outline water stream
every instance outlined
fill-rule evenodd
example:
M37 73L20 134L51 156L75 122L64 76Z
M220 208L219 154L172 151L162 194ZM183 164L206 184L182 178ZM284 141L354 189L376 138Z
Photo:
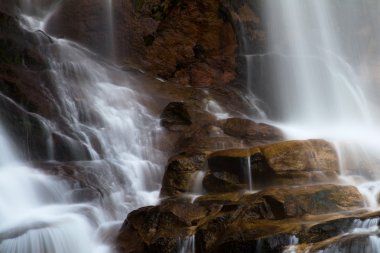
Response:
M266 104L268 120L282 128L289 139L325 138L335 144L340 159L341 181L349 184L356 185L366 198L368 208L378 209L379 179L380 131L379 123L380 103L374 98L379 92L378 74L373 69L380 60L379 49L376 45L380 33L377 27L379 5L376 1L304 0L268 0L263 3L264 25L268 39L267 52L256 55L247 55L248 68L252 73L248 75L249 89ZM353 248L349 252L378 252L379 238L375 235L369 237L367 247L361 251L357 251ZM337 246L322 252L341 252L342 248ZM359 224L353 224L359 230ZM260 72L256 67L260 65Z
M109 169L104 179L109 187L103 201L92 201L78 204L72 197L75 188L56 177L43 174L22 160L12 146L5 129L0 130L0 252L13 253L111 253L111 248L100 241L108 227L120 224L129 212L139 207L157 203L166 155L154 148L155 137L161 130L158 119L141 101L146 99L142 93L137 91L135 80L79 45L64 39L51 38L54 42L39 49L47 56L50 71L48 75L53 80L56 106L59 110L59 124L48 118L38 117L45 125L50 162L57 162L57 147L52 140L54 135L68 143L73 157L80 153L75 144L79 142L86 151L92 162L103 164ZM257 58L266 63L262 71L270 67L271 78L265 87L257 87L254 83L250 83L251 92L267 104L269 120L284 129L288 137L293 139L324 138L336 143L341 159L342 181L357 185L363 194L367 196L368 207L377 208L380 176L377 172L380 163L375 159L380 154L379 107L375 91L379 91L371 64L380 62L376 55L378 48L366 48L362 41L352 41L356 34L347 34L350 28L377 21L376 2L347 0L344 4L338 0L266 0L264 7L269 41L268 54L247 56L249 66ZM44 23L52 8L38 8L40 1L24 0L20 6L22 14L21 21L24 28L32 31L44 29ZM374 228L378 230L377 221L370 221L365 224L354 223L351 233L359 231L371 234L368 239L368 252L379 252L379 238L371 233ZM112 60L116 54L112 0L104 0L106 22L109 29L109 55ZM346 158L367 162L365 167L370 176L358 175L359 164L353 170ZM181 252L194 252L194 236L182 242ZM208 109L222 118L228 117L214 102ZM195 193L202 193L199 185L195 184ZM357 16L360 22L353 24L351 19ZM200 172L195 181L199 182L204 175ZM375 41L379 35L373 29ZM256 78L248 74L249 82ZM292 238L291 244L298 244ZM338 252L337 248L329 252Z
M92 199L78 204L73 196L82 189L74 187L56 177L43 174L23 161L12 148L12 144L4 130L0 131L0 248L0 252L13 253L107 253L112 252L110 247L100 242L109 227L120 226L128 213L136 208L157 203L166 155L154 148L155 137L161 130L158 117L153 115L143 104L141 100L147 99L144 94L134 90L134 79L80 46L67 40L53 38L53 42L42 46L39 50L46 56L50 69L48 74L54 86L52 90L56 96L52 99L59 110L58 120L38 116L46 128L46 144L49 148L50 163L59 164L56 150L60 148L51 140L58 137L67 144L72 157L80 159L84 149L91 161L86 162L91 166L99 165L106 170L99 175L99 180L107 185L98 185L102 189L106 189L102 194L107 194L100 200ZM31 31L43 30L45 19L49 16L49 11L30 11L38 9L38 1L26 0L21 3L21 26ZM112 28L112 0L105 1L109 28ZM114 48L111 42L110 53L113 54ZM94 171L88 173L99 173L94 166ZM80 161L74 164L87 164ZM78 142L83 149L78 149Z
M264 3L264 15L268 41L267 53L259 55L248 55L248 61L252 66L255 59L261 62L261 76L270 75L261 86L253 82L254 78L249 79L250 87L272 110L267 112L271 120L285 131L289 139L325 138L335 143L341 160L341 170L342 178L360 185L352 176L361 177L367 172L372 174L370 178L375 181L379 178L376 171L380 164L375 158L380 154L379 108L379 103L372 99L378 86L376 74L370 75L368 71L373 63L379 61L378 47L369 48L358 34L368 31L374 33L373 37L377 37L378 32L372 24L379 19L369 10L379 5L372 1L350 1L306 0L285 0L281 1L269 0ZM361 174L358 164L352 165L354 160L367 163ZM376 182L370 188L367 181L362 188L363 193L375 188ZM372 207L378 206L372 203Z

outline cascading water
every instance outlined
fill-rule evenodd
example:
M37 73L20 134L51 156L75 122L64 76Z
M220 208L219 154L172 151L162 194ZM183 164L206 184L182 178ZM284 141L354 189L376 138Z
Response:
M147 99L133 89L133 80L125 73L105 63L101 59L72 42L61 39L51 39L52 43L41 46L40 50L46 56L50 69L48 74L54 86L53 90L56 96L53 100L59 110L59 120L38 116L45 127L51 163L60 163L56 161L58 146L51 140L57 136L68 146L72 157L80 159L83 152L77 149L77 142L83 147L91 160L90 167L99 164L108 170L99 174L107 184L98 186L107 188L106 195L99 201L90 200L85 203L77 204L73 196L78 189L63 182L58 178L41 174L37 170L22 164L19 158L12 158L16 152L11 149L5 134L0 130L1 151L0 158L0 252L13 253L86 253L93 252L99 253L112 252L109 247L100 243L102 234L109 226L120 225L127 213L141 206L155 204L158 200L164 157L162 153L154 148L154 134L161 129L157 117L153 117L148 108L143 106L141 100ZM38 11L38 1L23 1L21 5L22 26L30 31L43 30L44 20L49 15L49 11L29 12L32 8ZM112 9L112 0L108 0L104 2ZM112 12L110 8L109 18L112 23Z
M377 17L365 12L377 4L372 1L341 1L311 0L307 1L293 0L276 1L268 0L264 4L268 43L267 53L256 56L248 55L248 63L252 63L255 57L262 62L262 76L268 75L271 77L265 77L261 87L251 82L250 87L269 107L274 109L268 113L269 119L278 122L290 139L325 138L337 144L338 152L343 156L342 161L351 156L355 156L359 160L375 157L380 153L378 120L379 116L379 106L372 98L377 85L373 76L370 78L363 69L370 69L369 62L375 62L379 60L376 53L377 49L373 49L374 57L360 55L367 50L356 34L352 31L352 27L365 30L372 19L377 21ZM346 162L341 162L343 176L350 173ZM354 25L347 20L356 16L358 22Z
M342 180L358 187L367 199L367 207L378 208L379 180L378 169L380 165L378 158L380 153L379 103L374 98L379 90L378 76L374 70L379 61L379 49L376 44L380 35L376 26L379 20L377 12L380 6L377 1L303 0L263 0L264 18L268 41L266 52L256 55L247 55L249 89L271 109L267 111L268 118L283 129L290 139L324 138L336 144L337 151L340 157ZM367 250L362 252L378 252L378 236L370 236ZM338 246L325 252L340 252ZM262 66L259 74L253 74L258 72L257 66ZM349 252L360 252L353 249Z

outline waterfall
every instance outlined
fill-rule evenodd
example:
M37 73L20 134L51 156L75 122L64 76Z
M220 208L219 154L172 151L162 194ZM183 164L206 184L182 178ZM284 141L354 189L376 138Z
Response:
M101 199L97 201L89 199L88 202L78 204L74 197L76 192L82 189L77 185L71 185L54 176L48 176L39 172L40 168L35 168L25 163L11 147L11 143L1 129L0 134L1 153L0 162L0 252L15 253L90 253L104 253L113 251L100 240L111 226L120 225L130 211L143 206L157 204L166 155L154 147L155 138L161 130L158 117L142 104L150 98L142 90L135 78L111 65L79 45L64 39L51 38L52 43L42 45L39 49L46 58L49 68L46 74L52 82L52 87L48 87L54 96L51 101L57 109L57 115L51 118L40 115L34 115L45 127L46 144L49 149L49 164L60 164L60 145L52 141L56 137L64 143L69 156L77 162L69 162L74 166L82 164L91 168L89 173L96 177L91 183L98 183L100 188L104 188ZM22 27L32 32L44 28L44 21L49 12L26 12L32 8L38 9L33 0L25 1L20 6ZM113 30L112 0L105 1L109 28ZM101 166L103 171L96 170L96 166ZM110 31L112 42L114 32ZM87 156L90 161L83 161Z
M275 116L280 120L290 124L301 125L306 125L314 130L327 131L335 126L340 127L350 125L357 126L358 122L362 125L370 126L372 119L369 105L361 85L363 81L357 73L354 65L343 50L342 43L346 43L340 36L338 20L340 12L346 9L334 8L334 1L311 1L286 0L281 2L268 0L265 6L268 19L268 26L269 51L276 60L272 67L276 74L274 87L279 96L267 102L276 104L278 109Z
M263 4L263 23L267 36L267 48L265 53L247 55L248 73L248 87L265 105L269 121L281 127L289 139L325 138L335 144L339 158L342 182L357 186L367 201L367 208L375 209L379 207L379 178L380 130L379 126L380 104L374 97L379 93L379 80L376 71L380 60L378 43L380 34L377 25L379 21L378 11L380 6L377 1L303 0L265 0ZM365 246L360 252L378 252L378 236L370 234L364 243L353 244L349 249L344 246L334 246L322 252L339 252L346 250L350 252L359 252L359 248ZM368 234L368 226L355 221L352 232L365 230ZM377 220L372 228L378 232Z
M324 138L337 144L338 149L357 149L361 152L350 152L338 151L347 158L354 156L359 160L363 160L367 157L377 157L380 151L379 138L379 103L372 98L378 92L377 75L370 71L373 65L379 61L378 48L369 44L358 34L371 31L374 42L378 40L378 33L374 24L379 19L371 9L379 5L372 1L347 1L343 3L338 0L309 0L305 1L297 0L269 0L264 2L264 21L267 33L268 44L266 53L247 56L250 71L248 83L250 89L265 103L267 108L271 108L267 113L269 120L282 127L289 139ZM256 61L260 61L260 77L255 76L253 68L257 68ZM347 176L346 166L342 164L342 174ZM254 82L262 77L261 83ZM372 172L377 171L372 167Z

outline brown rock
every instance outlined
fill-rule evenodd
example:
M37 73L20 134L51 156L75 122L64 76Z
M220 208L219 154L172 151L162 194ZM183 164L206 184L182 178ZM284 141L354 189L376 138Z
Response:
M191 155L179 155L171 158L166 169L162 183L161 196L175 196L187 192L191 192L191 190L194 185L194 183L196 172L204 170L206 165L206 159L205 155L201 154L195 154Z
M284 138L281 130L277 128L267 124L261 123L257 123L248 119L234 118L228 118L223 126L223 130L226 134L237 137L255 140L281 140Z
M377 217L378 213L365 214L355 213L347 217L343 214L334 214L339 218L331 218L329 212L353 211L363 206L363 200L356 188L351 186L323 185L283 188L271 188L254 194L244 195L240 192L224 194L217 194L201 196L191 203L189 199L181 198L172 198L164 200L160 206L142 208L129 214L120 231L116 243L120 253L129 252L178 252L180 244L177 242L195 234L195 242L197 251L208 253L213 252L254 252L258 250L265 252L281 252L298 237L301 243L305 243L313 237L313 233L321 229L328 230L328 224L341 227L343 230L349 226L343 220L365 219L369 217ZM317 225L322 223L329 218L325 225ZM334 231L330 235L334 237Z
M233 192L245 189L245 185L241 184L237 176L233 174L231 174L227 172L216 172L212 174L210 174L205 176L202 183L204 188L206 192L210 193L214 193Z
M167 200L157 207L145 207L137 210L130 213L125 223L123 224L116 242L119 252L177 252L179 247L178 242L178 238L184 238L189 235L194 234L194 229L199 222L208 215L212 215L213 211L201 206L192 204L183 199L176 199L174 200Z
M183 102L170 102L164 109L160 117L161 119L161 125L171 131L176 131L181 130L185 127L191 125L192 123L189 113Z
M136 66L162 78L186 85L204 86L213 85L224 85L232 81L236 77L235 67L236 69L235 57L237 45L235 33L231 22L221 14L222 4L219 0L195 1L184 0L180 1L158 0L113 0L112 10L107 5L107 1L69 0L61 3L60 7L47 23L47 31L59 37L67 37L84 45L97 52L116 60L121 64ZM113 20L108 20L111 10L113 14ZM114 31L110 32L113 26Z
M210 154L208 161L208 167L212 173L223 171L237 175L241 183L247 184L249 181L249 173L252 177L253 187L261 187L267 185L298 185L307 183L331 181L336 179L339 171L337 155L331 144L322 140L308 140L306 141L287 141L274 143L249 149L229 150L220 151Z
M364 201L362 196L356 187L350 186L328 185L317 185L282 188L268 188L254 195L251 195L241 200L248 203L252 201L262 206L261 210L265 210L262 214L262 216L267 218L282 219L292 217L300 217L306 214L312 214L314 215L327 213L345 211L356 209L364 207Z

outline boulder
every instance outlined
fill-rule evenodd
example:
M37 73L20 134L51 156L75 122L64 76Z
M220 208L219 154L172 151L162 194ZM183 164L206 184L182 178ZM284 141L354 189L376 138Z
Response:
M250 175L254 189L270 185L299 185L320 182L326 182L336 180L339 171L338 158L333 146L326 141L322 140L307 140L305 141L287 141L279 142L247 149L237 149L218 151L209 155L208 160L208 167L211 173L225 172L236 175L239 179L239 183L248 184Z
M314 185L312 186L281 188L271 188L252 194L244 195L242 191L224 194L215 194L201 196L194 200L187 198L180 197L164 199L159 206L144 207L130 213L119 232L116 241L118 252L178 252L183 241L195 236L195 245L197 252L234 252L241 253L249 251L253 252L259 249L264 252L281 252L288 246L299 240L306 244L309 239L316 238L313 234L317 230L328 225L319 225L337 212L353 212L364 205L362 197L356 188L352 186L324 185ZM356 213L346 218L343 213L337 218L331 218L325 223L334 226L346 225L342 226L343 232L349 220L362 219L366 217L376 217L377 213L363 214ZM334 236L334 232L328 235Z
M260 213L263 217L270 219L281 219L293 217L300 217L309 214L315 215L335 212L348 211L364 207L364 199L356 187L352 186L348 186L327 184L317 185L290 187L285 188L281 187L268 188L263 190L256 194L249 195L241 200L241 201L249 203L254 203L253 206L255 208L259 207Z
M248 119L236 118L228 118L225 122L222 128L224 132L228 135L245 139L250 139L258 141L259 140L269 140L278 141L284 139L283 134L281 130L273 126L263 123L257 123L253 121Z

